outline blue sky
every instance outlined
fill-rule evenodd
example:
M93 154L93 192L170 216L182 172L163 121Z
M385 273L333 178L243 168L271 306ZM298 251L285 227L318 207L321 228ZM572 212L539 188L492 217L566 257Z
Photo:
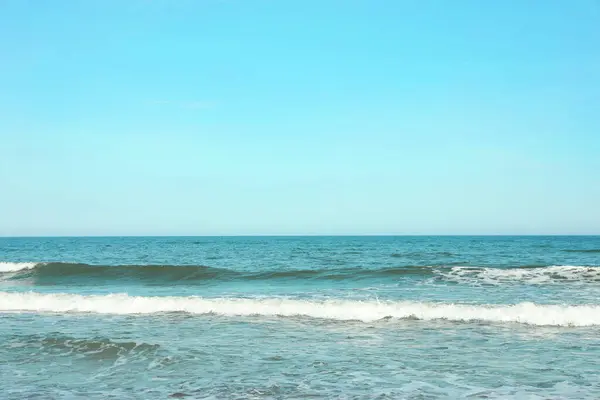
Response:
M125 0L36 2L9 0L0 3L0 235L410 234L600 234L600 3L594 0L562 1L421 1Z

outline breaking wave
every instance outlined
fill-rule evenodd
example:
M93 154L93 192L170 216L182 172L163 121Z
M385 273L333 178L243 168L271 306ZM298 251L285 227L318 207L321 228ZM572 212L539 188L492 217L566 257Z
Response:
M335 299L321 301L273 298L256 299L242 298L158 297L139 297L122 294L100 295L53 294L0 292L0 311L7 312L95 313L106 314L147 314L180 312L201 315L211 314L234 317L239 316L300 317L347 321L358 321L369 322L386 319L444 320L462 322L477 321L499 323L517 323L540 326L589 326L600 325L600 305L546 305L531 303L520 303L511 305L463 304L400 301L396 302L360 301Z
M37 263L27 262L0 262L0 273L15 272L29 269L33 268L37 265L39 265Z
M480 283L494 285L513 282L535 284L543 284L567 282L600 282L600 267L576 266L521 267L519 268L486 268L462 266L460 267L455 267L445 270L438 270L438 272L444 279L461 283Z

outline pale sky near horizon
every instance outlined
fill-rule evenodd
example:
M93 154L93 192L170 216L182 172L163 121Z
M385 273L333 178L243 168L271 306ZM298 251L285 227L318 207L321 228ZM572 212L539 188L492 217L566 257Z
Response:
M401 234L600 234L600 2L594 0L556 1L396 1L150 0L38 1L0 0L0 235Z

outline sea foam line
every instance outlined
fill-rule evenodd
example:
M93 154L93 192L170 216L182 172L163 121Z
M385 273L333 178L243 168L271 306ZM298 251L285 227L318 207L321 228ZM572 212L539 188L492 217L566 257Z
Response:
M140 297L123 294L100 295L46 294L31 292L20 293L12 292L0 292L0 312L36 312L122 314L148 314L170 312L184 312L194 314L214 314L228 316L273 316L286 317L299 316L343 321L354 320L368 322L385 318L406 319L464 321L480 321L504 323L518 323L543 326L587 326L600 325L600 305L543 305L531 303L520 303L512 305L480 305L416 302L393 302L359 301L335 299L322 301L291 299L204 298L198 297Z

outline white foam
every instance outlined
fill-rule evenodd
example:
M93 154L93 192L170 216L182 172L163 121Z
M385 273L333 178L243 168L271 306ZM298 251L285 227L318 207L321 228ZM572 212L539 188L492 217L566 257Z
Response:
M53 312L66 313L70 312L116 314L148 314L166 312L185 312L195 314L215 314L227 316L300 316L338 320L357 320L366 322L378 320L386 317L399 318L414 318L424 320L477 321L499 322L554 326L585 326L600 325L600 305L542 305L531 303L522 303L511 305L477 305L442 303L358 301L336 299L319 301L274 298L260 299L230 298L172 297L137 297L124 294L97 295L56 294L0 292L0 311L11 312Z
M520 282L532 284L538 284L559 283L567 281L572 282L600 282L600 267L580 266L555 266L532 268L482 268L461 266L463 267L454 267L447 271L442 270L438 271L445 279L452 280L461 283L474 283L497 284L512 282Z
M34 268L37 264L38 263L24 262L0 262L0 273L9 272L16 272L22 270Z

